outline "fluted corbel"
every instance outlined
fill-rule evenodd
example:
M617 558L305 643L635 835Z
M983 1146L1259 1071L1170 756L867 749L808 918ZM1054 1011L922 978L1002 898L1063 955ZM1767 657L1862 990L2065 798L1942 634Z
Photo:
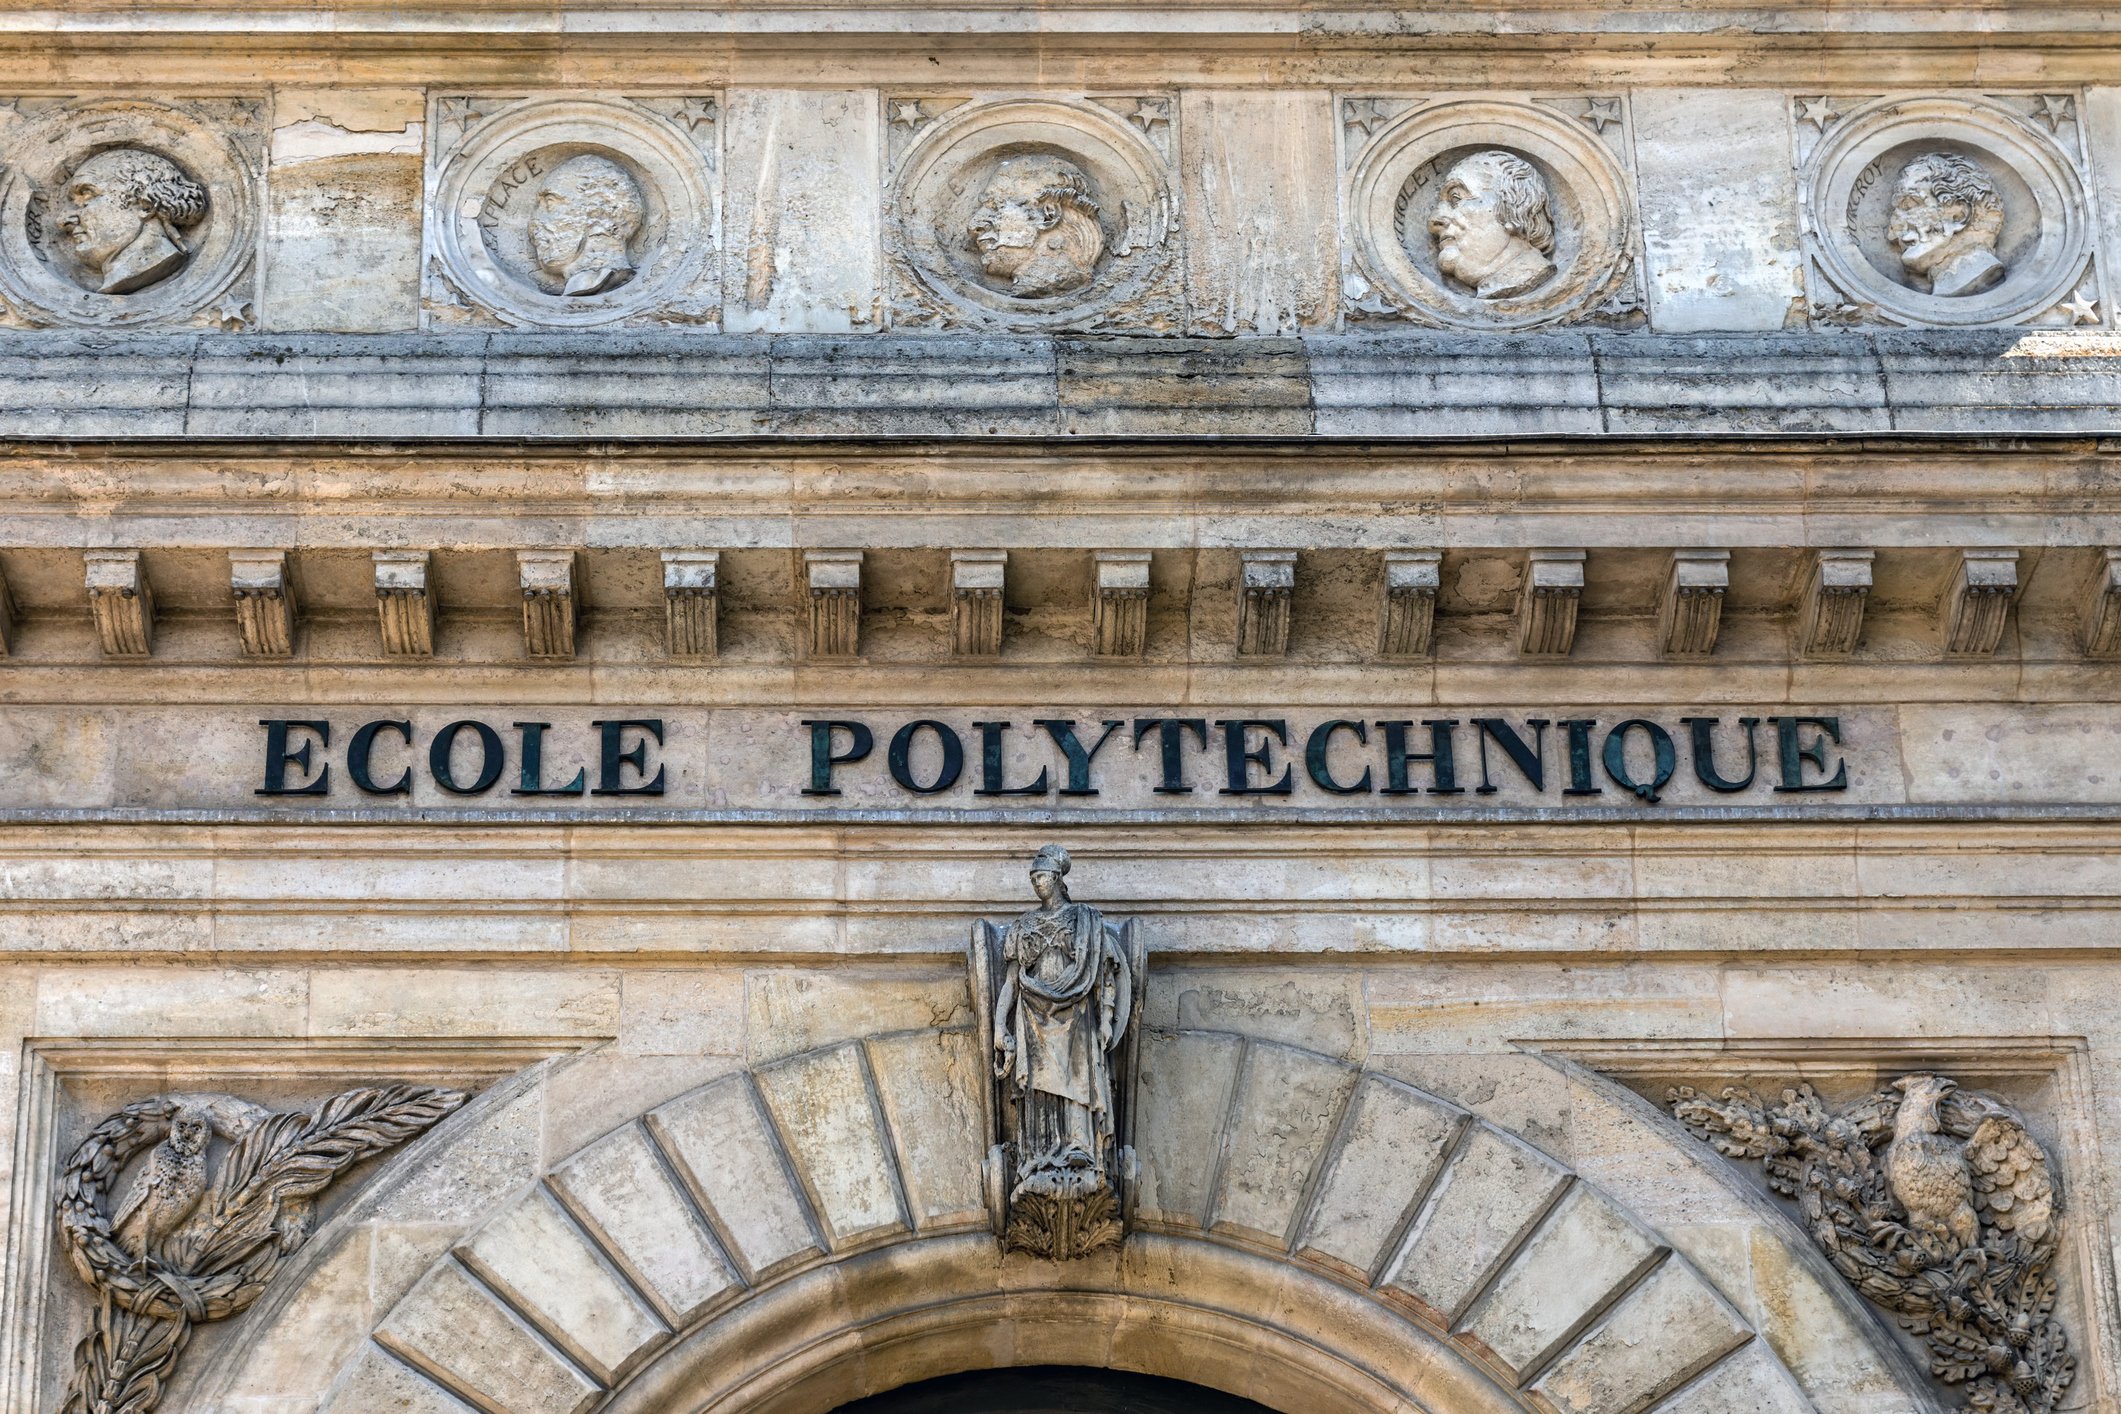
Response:
M1239 596L1238 652L1241 656L1276 657L1285 655L1288 643L1297 552L1281 550L1242 550Z
M568 659L575 655L578 591L575 550L569 549L518 550L517 555L526 655L538 659Z
M2088 658L2105 660L2121 658L2121 549L2108 548L2102 551L2084 612L2083 623L2083 649Z
M1094 653L1108 657L1141 657L1145 651L1151 556L1149 551L1108 550L1095 552L1092 613Z
M1386 659L1412 659L1428 657L1433 650L1435 606L1440 586L1440 552L1431 550L1388 551L1385 556L1379 651Z
M11 591L4 573L0 573L0 658L9 657L14 650L16 622L16 607Z
M1867 549L1828 548L1818 550L1813 558L1799 615L1798 645L1801 655L1812 658L1836 658L1851 655L1860 640L1868 595L1872 589L1875 551Z
M103 655L112 658L144 658L151 654L154 612L153 595L139 550L89 550L86 555L85 584Z
M390 656L427 657L433 656L437 598L430 584L431 553L424 550L381 550L373 552L374 581L383 653Z
M287 551L278 549L231 550L230 572L241 652L247 657L282 658L291 656L297 610L288 568Z
M709 550L664 551L661 555L666 603L666 651L671 658L708 659L718 655L718 591L719 551Z
M808 656L821 658L852 657L859 653L862 553L858 550L807 550L804 557L808 607Z
M1705 657L1713 652L1720 632L1721 609L1729 586L1729 551L1691 548L1674 550L1667 572L1660 608L1660 644L1668 657L1688 658Z
M1003 631L1003 606L1007 553L1000 550L968 550L951 552L952 622L955 653L969 657L994 657L1000 654Z
M1963 551L1941 605L1946 656L1958 658L1990 657L1999 646L2018 587L2017 563L2020 555L2016 550L1972 549Z
M1518 603L1517 628L1519 650L1522 656L1537 658L1564 658L1572 649L1581 597L1584 589L1587 551L1541 549L1530 552Z

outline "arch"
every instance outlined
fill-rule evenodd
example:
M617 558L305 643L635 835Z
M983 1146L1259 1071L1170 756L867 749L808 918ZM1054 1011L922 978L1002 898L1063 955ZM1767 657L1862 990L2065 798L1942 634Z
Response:
M1069 1408L1086 1414L1094 1408L1108 1414L1272 1414L1262 1406L1240 1396L1219 1396L1198 1385L1121 1373L1095 1367L1055 1366L1023 1366L1000 1371L971 1372L914 1383L843 1406L833 1414L1019 1414L1027 1408Z
M999 1253L982 1190L981 1057L969 1031L919 1031L845 1041L729 1074L631 1117L498 1203L398 1297L356 1316L351 1351L314 1395L325 1414L824 1414L857 1397L959 1371L1029 1364L1091 1365L1192 1381L1296 1414L1636 1414L1828 1408L1843 1391L1786 1367L1787 1338L1760 1339L1764 1312L1789 1295L1749 1286L1744 1265L1715 1279L1600 1184L1517 1135L1429 1092L1346 1060L1231 1032L1150 1030L1144 1036L1129 1237L1121 1249L1067 1264ZM1866 1408L1918 1411L1887 1354L1867 1363ZM283 1299L278 1319L316 1324L330 1293ZM1788 1271L1805 1265L1801 1236L1781 1253Z

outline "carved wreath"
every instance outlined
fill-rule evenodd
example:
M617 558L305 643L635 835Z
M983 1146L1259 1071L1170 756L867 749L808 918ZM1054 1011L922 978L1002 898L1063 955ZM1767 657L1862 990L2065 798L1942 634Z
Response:
M1812 1236L1839 1273L1925 1343L1933 1376L1962 1390L1965 1409L1983 1414L2049 1414L2058 1408L2077 1370L2064 1329L2054 1318L2057 1195L2049 1159L2009 1106L1938 1075L1905 1077L1838 1115L1830 1114L1809 1084L1789 1089L1772 1105L1748 1089L1732 1086L1713 1099L1685 1086L1668 1092L1672 1110L1693 1132L1727 1156L1760 1160L1773 1190L1798 1202Z
M77 1272L99 1297L93 1327L78 1345L63 1414L148 1414L157 1406L194 1325L239 1314L255 1301L309 1234L313 1198L351 1165L414 1137L459 1107L467 1097L453 1090L403 1085L347 1091L309 1112L276 1113L226 1096L162 1096L137 1102L104 1120L78 1147L61 1172L57 1202L60 1241ZM209 1182L202 1147L171 1146L172 1129L182 1115L230 1141L230 1148ZM115 1224L108 1205L114 1185L135 1155L154 1149Z

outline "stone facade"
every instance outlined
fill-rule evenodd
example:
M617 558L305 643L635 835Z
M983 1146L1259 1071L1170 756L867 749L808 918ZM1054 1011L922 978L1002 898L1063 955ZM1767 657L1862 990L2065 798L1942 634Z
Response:
M2121 1407L2114 902L2120 894L2121 19L2105 4L1485 7L308 4L0 8L0 1320L0 1414L814 1414L932 1377L1007 1366L1104 1366L1212 1386L1289 1414L2072 1413Z

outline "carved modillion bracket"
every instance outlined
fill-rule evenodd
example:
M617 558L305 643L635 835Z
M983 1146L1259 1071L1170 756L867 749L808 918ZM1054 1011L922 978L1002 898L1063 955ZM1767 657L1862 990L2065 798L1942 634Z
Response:
M1379 644L1380 656L1389 659L1423 659L1433 653L1435 607L1440 584L1440 551L1429 550L1388 551L1385 556Z
M1799 614L1797 641L1800 655L1813 658L1837 658L1851 655L1860 640L1868 596L1872 588L1875 551L1868 549L1829 548L1818 550L1813 557Z
M526 655L536 659L568 659L574 656L579 591L577 582L575 550L518 550L517 557Z
M2083 649L2088 658L2105 660L2121 658L2121 549L2108 548L2102 552L2085 607L2083 621Z
M1095 552L1092 616L1094 653L1107 657L1141 657L1145 651L1151 556L1149 551L1108 550Z
M1244 657L1278 657L1286 655L1297 557L1295 551L1273 550L1246 550L1241 553L1237 652Z
M381 550L373 552L374 580L383 652L388 656L433 657L437 599L430 585L431 556L426 550Z
M112 658L144 658L151 654L154 612L152 593L139 550L91 550L86 553L85 584L103 655Z
M964 550L951 552L951 618L955 653L967 657L994 657L1000 655L1003 632L1003 596L1008 552L1000 550Z
M1688 659L1711 655L1719 637L1722 607L1729 585L1729 550L1675 549L1669 565L1660 607L1659 641L1664 655Z
M662 551L661 557L666 608L666 651L670 657L682 659L708 659L718 656L719 551L707 550Z
M819 658L852 657L859 652L862 552L858 550L810 550L803 555L809 609L808 655Z
M247 657L282 658L292 655L296 607L285 551L278 549L231 550L230 573L241 652Z
M1537 658L1564 658L1572 649L1581 597L1584 589L1587 552L1580 550L1535 549L1530 552L1517 610L1518 647L1522 656Z
M2017 550L1978 549L1964 551L1944 595L1941 615L1944 625L1944 652L1954 658L1987 657L1994 653L2000 643L2018 587Z
M16 607L11 590L4 574L0 572L0 659L12 654L16 627Z

